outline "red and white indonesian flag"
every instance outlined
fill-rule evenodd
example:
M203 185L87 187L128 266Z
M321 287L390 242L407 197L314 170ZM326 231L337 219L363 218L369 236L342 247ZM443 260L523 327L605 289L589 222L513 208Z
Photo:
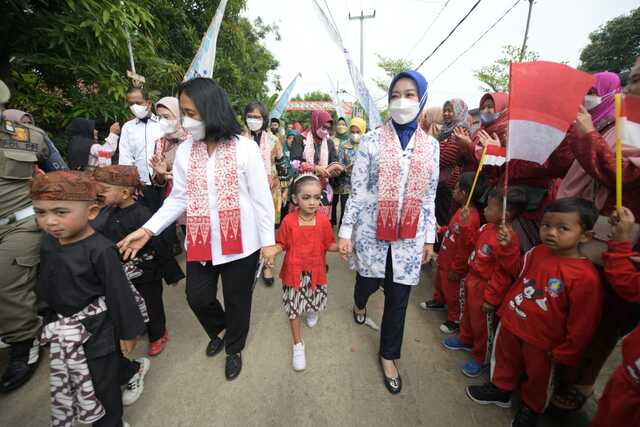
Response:
M595 83L595 77L562 64L543 61L525 63L511 63L509 107L509 122L507 152L508 159L521 159L543 164L565 137L567 129L575 120L579 109L588 91Z
M501 167L506 161L506 148L500 146L494 145L488 145L484 158L483 164L487 166L496 166Z
M635 147L640 149L640 96L626 95L623 97L621 117L621 138L622 144Z

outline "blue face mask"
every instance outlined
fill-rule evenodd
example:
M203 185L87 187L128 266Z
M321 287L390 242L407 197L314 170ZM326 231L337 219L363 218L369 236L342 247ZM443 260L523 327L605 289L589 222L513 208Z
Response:
M481 125L488 125L494 122L501 116L501 112L488 113L490 112L482 112L484 113L480 113L480 121Z

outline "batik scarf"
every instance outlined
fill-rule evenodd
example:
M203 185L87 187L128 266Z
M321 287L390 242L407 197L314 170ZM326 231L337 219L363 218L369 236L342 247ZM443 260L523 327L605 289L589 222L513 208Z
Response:
M189 167L187 174L187 261L212 261L211 244L211 219L209 207L209 195L207 179L207 164L209 157L206 143L193 141L190 154ZM217 209L219 217L222 253L226 255L242 253L240 198L237 169L236 148L236 139L217 143L214 151L215 159L214 184L216 188L217 198Z

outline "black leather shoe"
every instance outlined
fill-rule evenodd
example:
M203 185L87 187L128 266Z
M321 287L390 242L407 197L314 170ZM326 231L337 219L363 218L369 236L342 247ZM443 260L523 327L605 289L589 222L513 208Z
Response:
M227 380L232 380L238 377L241 371L242 367L242 361L240 353L234 354L227 355L225 369L225 375Z
M391 394L397 394L401 392L402 386L402 381L398 370L398 376L395 378L390 378L385 375L384 367L382 362L382 358L379 358L380 366L382 373L385 386ZM396 368L397 371L397 365ZM395 362L394 363L395 366Z
M218 337L216 337L212 340L211 340L207 346L206 351L206 355L210 357L212 357L218 354L224 347L224 343L222 339Z
M269 287L273 286L274 282L274 277L268 278L263 277L263 281L266 286Z
M15 359L10 361L2 377L0 384L0 393L6 393L17 389L26 383L33 375L39 363L39 357L38 361L32 364L29 364L24 360Z

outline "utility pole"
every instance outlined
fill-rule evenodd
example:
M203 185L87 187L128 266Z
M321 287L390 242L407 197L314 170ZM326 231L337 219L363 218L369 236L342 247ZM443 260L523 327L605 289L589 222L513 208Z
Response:
M363 69L364 65L364 20L366 19L375 18L376 12L374 9L373 14L369 15L365 15L362 9L361 14L352 16L349 12L349 20L360 20L360 72L363 77L364 75Z
M527 22L524 37L523 44L520 53L519 62L522 62L525 54L528 35L529 30L532 11L534 0L528 0L529 2L529 6Z

